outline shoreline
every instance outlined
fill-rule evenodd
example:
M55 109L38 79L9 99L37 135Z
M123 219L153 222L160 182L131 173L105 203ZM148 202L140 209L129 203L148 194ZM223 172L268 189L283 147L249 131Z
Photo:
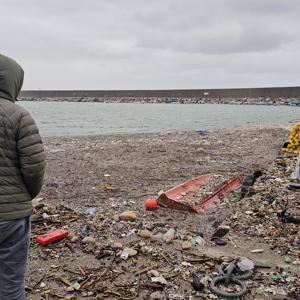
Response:
M109 138L117 138L128 137L143 138L141 137L149 138L155 136L161 136L181 135L179 136L186 135L195 134L201 137L205 137L210 134L214 134L223 132L224 134L228 134L232 132L237 131L243 132L255 130L272 130L276 129L289 131L295 122L299 120L294 120L286 123L278 123L262 124L254 123L244 124L240 124L236 126L228 126L220 128L211 128L207 129L206 133L202 135L202 134L197 133L197 130L176 130L172 131L150 132L135 132L131 133L129 132L125 133L121 132L117 133L101 133L97 134L77 135L48 135L42 136L43 140L51 141L52 140L66 140L71 139L94 140L102 137Z

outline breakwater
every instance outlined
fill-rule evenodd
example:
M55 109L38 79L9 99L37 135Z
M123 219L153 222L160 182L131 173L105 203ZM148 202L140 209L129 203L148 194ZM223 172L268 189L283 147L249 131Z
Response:
M182 90L124 90L120 91L90 90L76 90L55 91L51 90L35 91L22 91L20 95L20 100L31 101L49 101L88 102L113 103L167 103L190 104L238 104L261 105L300 105L300 87L276 87L274 88L260 88L238 89L214 89Z

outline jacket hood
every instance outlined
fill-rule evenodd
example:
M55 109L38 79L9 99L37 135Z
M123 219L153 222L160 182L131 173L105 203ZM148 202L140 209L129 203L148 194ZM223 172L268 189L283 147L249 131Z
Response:
M10 58L0 54L0 98L2 98L15 102L16 98L17 98L22 87L24 75L24 72L20 65Z

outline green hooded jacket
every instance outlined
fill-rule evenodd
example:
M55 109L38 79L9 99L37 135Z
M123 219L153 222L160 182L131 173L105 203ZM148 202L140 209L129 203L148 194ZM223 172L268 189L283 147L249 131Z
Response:
M21 67L13 60L5 56L0 54L0 220L20 219L31 215L32 211L31 201L41 191L45 167L45 156L43 144L37 127L31 116L26 110L14 103L21 89L23 82L24 73Z

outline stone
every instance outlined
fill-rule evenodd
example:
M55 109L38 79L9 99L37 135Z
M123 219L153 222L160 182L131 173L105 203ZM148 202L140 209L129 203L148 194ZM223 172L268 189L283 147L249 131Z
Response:
M183 241L181 245L181 246L183 250L187 250L191 249L192 245L191 242L187 241Z
M119 221L120 220L119 215L120 214L117 214L113 216L113 220L115 221Z
M215 244L219 246L224 246L228 243L224 240L219 238L215 239L214 240Z
M154 235L152 234L150 238L152 239L150 240L157 241L161 241L163 239L164 235L162 233L158 233Z
M79 240L78 236L73 236L71 239L72 244L73 243L75 243Z
M148 275L155 277L159 277L160 275L160 273L156 270L150 270L148 273Z
M194 245L199 244L197 245L203 246L207 243L206 242L203 237L199 236L197 236L192 240L192 244Z
M152 292L154 293L150 294L150 299L153 300L165 300L166 298L164 294L162 292L156 291L157 292Z
M120 214L119 215L119 220L124 221L128 221L133 222L137 220L137 214L133 211L126 211Z
M175 229L171 228L173 229L169 229L164 235L163 238L166 243L171 243L175 236Z
M69 286L68 288L67 286L67 291L69 292L73 292L75 290L73 286Z
M161 275L158 277L153 277L152 276L151 281L155 283L159 283L165 285L167 284L167 282L165 278Z
M123 249L123 245L122 244L118 242L114 242L112 245L113 248L118 249Z
M43 199L44 198L36 198L31 201L32 205L32 207L37 209L41 208L45 206L44 204L40 203Z
M92 237L90 236L86 236L82 241L82 243L91 245L95 245L96 244L96 240Z
M242 272L247 271L249 271L253 270L255 265L253 261L245 257L242 257L237 264L237 265Z
M284 259L285 262L289 264L293 261L292 260L291 257L287 256L285 256Z
M146 230L142 230L139 232L139 236L143 237L144 238L150 238L152 236L152 232L148 230L144 229Z
M134 249L126 247L122 252L120 256L122 259L126 260L129 258L127 257L132 257L137 255L137 251Z
M212 239L217 238L221 238L225 236L230 230L230 228L231 227L227 226L222 225L221 227L220 225L214 233L212 237Z
M78 291L79 289L80 291L81 285L77 282L73 284L73 288Z

